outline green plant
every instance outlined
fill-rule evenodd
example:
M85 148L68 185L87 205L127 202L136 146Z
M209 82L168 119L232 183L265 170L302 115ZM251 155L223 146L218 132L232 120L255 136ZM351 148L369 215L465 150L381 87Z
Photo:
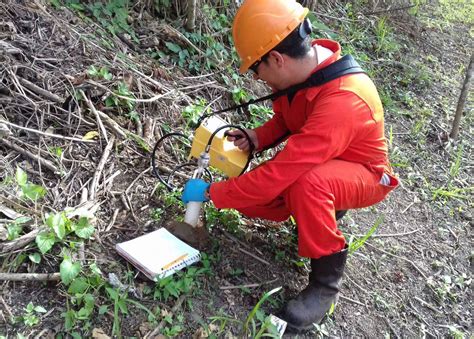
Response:
M91 65L87 71L87 74L92 77L98 79L100 79L111 80L113 76L112 75L108 70L108 68L104 66L97 68L93 65Z
M364 244L372 235L377 229L383 221L384 220L383 216L379 216L376 220L374 224L367 232L363 237L356 239L351 238L349 242L349 246L348 249L349 255L353 254L353 253L364 245Z
M23 224L24 224L32 219L28 217L19 217L14 220L8 224L7 225L7 240L14 240L19 237L23 229Z
M266 121L270 119L273 114L273 110L271 108L264 106L251 104L249 107L250 117L249 122L245 123L245 127L250 128L255 128L261 125Z
M199 285L198 278L201 276L210 272L210 264L206 257L202 257L202 262L204 267L200 268L194 267L189 267L184 271L180 271L175 274L159 280L155 285L154 298L161 300L166 302L170 297L179 298L180 295L190 293L193 289L195 287Z
M129 12L128 8L129 4L129 0L110 0L106 2L95 2L87 6L92 13L93 17L106 29L112 34L127 33L131 38L137 42L139 41L133 29L128 22L129 16Z
M390 27L387 23L387 17L381 17L376 23L374 29L377 42L376 52L378 53L383 52L389 54L398 51L398 46L393 38L393 33Z
M453 163L451 165L449 171L450 181L456 178L460 172L463 155L463 151L464 147L463 145L460 145L456 153L456 156Z
M48 229L39 233L35 240L39 250L43 255L49 251L53 247L55 243L67 241L69 236L72 235L76 236L82 239L88 239L91 237L95 230L94 226L89 223L89 219L86 217L80 217L77 221L68 217L65 212L49 214L46 218L45 223L48 227Z
M205 113L207 103L205 99L201 98L199 99L198 99L196 103L189 105L185 107L182 113L182 115L188 127L192 127L197 125L198 121L198 120L203 113Z
M207 224L207 226L211 228L219 225L223 225L229 231L234 233L240 231L240 226L245 224L240 214L235 210L220 210L216 209L213 205L209 204L204 207Z
M270 291L265 293L262 297L257 303L248 315L243 325L241 333L241 337L246 337L259 338L263 336L269 336L263 333L269 330L270 332L270 336L276 338L280 337L276 328L270 321L269 317L265 318L258 332L256 324L254 317L258 319L257 314L260 308L265 301L273 294L281 290L281 286ZM260 321L262 320L262 316L260 316ZM250 325L252 326L250 329Z
M121 81L116 86L112 94L108 96L105 100L105 105L108 107L114 107L118 109L120 113L124 115L130 119L135 122L139 120L139 116L135 109L135 101L134 94L130 90L128 86L125 82Z
M42 313L46 313L47 312L45 308L41 306L36 306L31 302L24 308L25 312L22 315L14 319L15 322L19 321L23 323L25 325L29 327L32 327L38 324L40 320L38 316Z
M33 201L35 201L45 196L47 192L45 188L39 185L33 184L28 181L28 177L26 172L19 167L17 167L15 177L17 184L21 190L21 195Z

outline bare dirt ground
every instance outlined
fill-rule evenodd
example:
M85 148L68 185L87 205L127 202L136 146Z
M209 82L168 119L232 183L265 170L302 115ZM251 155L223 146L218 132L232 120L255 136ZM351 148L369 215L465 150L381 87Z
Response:
M68 287L58 281L3 281L0 296L0 337L29 337L33 338L78 336L103 338L119 331L123 337L166 336L193 337L239 337L246 317L265 292L282 285L283 289L262 305L267 314L306 285L307 268L296 254L295 227L290 221L278 224L252 220L209 208L204 219L211 232L212 244L197 269L164 285L150 283L115 253L115 243L149 232L184 212L157 182L150 169L150 149L159 137L172 130L182 131L187 122L180 113L199 97L214 103L213 110L232 104L221 72L196 76L162 56L159 62L150 57L149 48L160 49L166 40L190 47L180 34L137 9L131 19L142 43L132 43L127 35L112 36L95 22L87 22L73 10L37 1L7 1L0 4L0 118L4 123L0 133L0 228L19 215L31 217L15 240L7 241L5 230L0 241L1 273L57 273L64 256L69 254L82 265L94 305L80 317L77 312L86 305L85 301L68 293ZM372 10L362 7L319 6L319 18L337 33L346 52L357 46L370 58L364 61L381 87L386 111L386 127L391 157L402 184L387 200L373 207L349 212L339 224L349 242L362 238L373 225L380 224L374 234L349 258L341 297L332 315L305 337L343 337L394 338L443 337L468 338L472 336L472 143L472 94L469 98L458 141L446 139L472 48L472 22L447 18L437 1L422 5L416 18L403 10L369 14ZM95 234L82 245L78 238L60 240L37 262L38 249L34 239L44 226L44 214L81 206L94 215ZM382 33L364 32L373 39L360 40L346 31L347 25L377 22L385 14L396 38L385 43L396 43L400 49L383 52L374 47ZM22 189L14 179L17 165L25 170L29 181L47 189L46 196L34 203L18 196ZM90 66L106 66L112 77L90 75ZM266 91L246 78L242 81L246 89L262 95ZM126 115L127 101L131 96L138 119ZM105 288L113 286L121 295L117 300ZM27 314L37 316L37 324L26 324ZM115 273L125 288L112 282L109 273ZM117 98L112 108L104 104L105 98ZM29 303L46 310L26 311ZM83 137L94 130L98 134L86 142ZM118 82L126 83L129 92L119 90ZM68 330L65 321L74 313ZM92 278L102 281L94 286Z

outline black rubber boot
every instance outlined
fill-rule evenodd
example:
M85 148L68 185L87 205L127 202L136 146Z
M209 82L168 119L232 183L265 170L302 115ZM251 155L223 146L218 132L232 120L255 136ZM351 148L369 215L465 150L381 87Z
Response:
M314 323L318 325L330 309L332 304L337 302L339 290L341 286L343 273L347 257L347 248L337 253L317 259L311 259L311 272L309 276L309 284L296 298L288 302L279 313L278 317L284 320L288 323L288 332L299 332L312 329Z

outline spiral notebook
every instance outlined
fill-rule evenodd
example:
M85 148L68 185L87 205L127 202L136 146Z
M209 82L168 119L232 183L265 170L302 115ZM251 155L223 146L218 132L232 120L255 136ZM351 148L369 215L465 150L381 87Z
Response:
M155 281L166 277L200 260L201 256L199 251L176 237L163 227L157 230L128 241L116 244L116 249L118 253L132 264L150 279Z

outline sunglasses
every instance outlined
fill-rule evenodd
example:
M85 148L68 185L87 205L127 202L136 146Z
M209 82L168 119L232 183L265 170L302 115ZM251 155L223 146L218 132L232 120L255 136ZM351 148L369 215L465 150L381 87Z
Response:
M267 58L267 54L266 54L259 59L250 66L249 65L249 69L253 71L254 73L258 75L258 68L261 63Z

